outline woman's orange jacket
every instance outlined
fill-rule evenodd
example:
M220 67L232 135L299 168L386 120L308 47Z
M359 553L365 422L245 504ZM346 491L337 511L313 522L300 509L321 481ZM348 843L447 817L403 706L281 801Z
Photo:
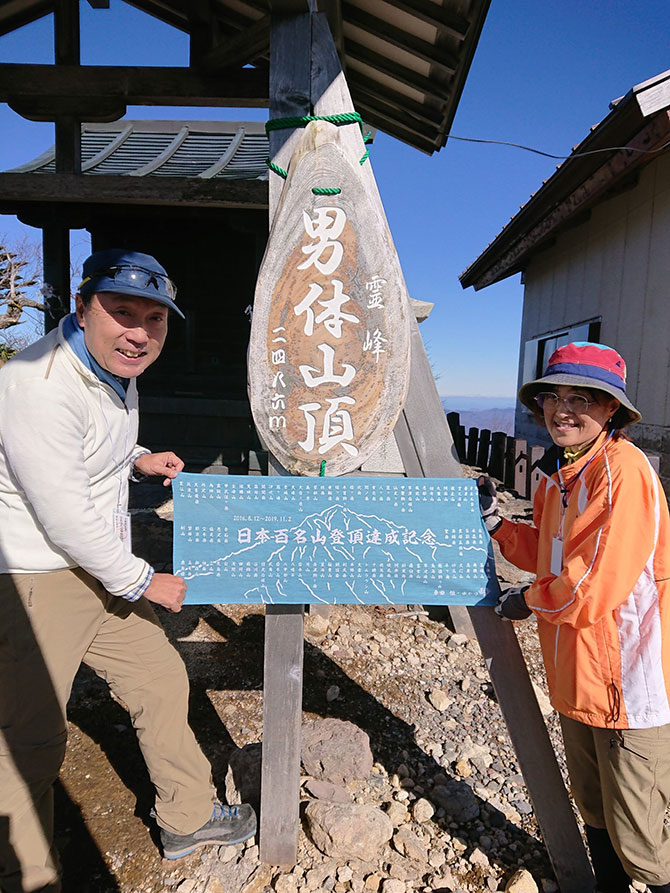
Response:
M536 615L552 704L559 712L578 721L598 727L645 728L670 723L670 525L667 502L658 478L643 452L624 438L610 439L603 432L590 451L574 463L557 470L558 449L549 451L541 464L545 472L533 502L534 526L505 520L494 536L507 560L537 576L526 593L526 602Z

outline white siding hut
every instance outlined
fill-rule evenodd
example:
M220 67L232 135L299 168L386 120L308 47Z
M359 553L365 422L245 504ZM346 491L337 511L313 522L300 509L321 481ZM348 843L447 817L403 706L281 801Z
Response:
M630 432L642 448L661 454L660 471L667 492L670 487L670 70L637 86L610 106L612 112L574 149L572 154L528 201L460 278L463 287L481 288L521 271L525 282L518 384L538 376L555 347L573 340L597 340L617 348L628 365L627 392L644 417ZM547 444L546 434L535 424L526 409L517 406L515 433L533 443ZM597 149L609 149L598 154L582 155Z

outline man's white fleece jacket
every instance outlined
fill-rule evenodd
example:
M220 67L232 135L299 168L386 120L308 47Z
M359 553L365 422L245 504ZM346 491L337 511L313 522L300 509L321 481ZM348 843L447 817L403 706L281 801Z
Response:
M135 381L131 379L125 404L110 386L100 381L76 356L61 334L61 326L13 357L0 371L0 573L41 573L79 566L99 580L110 594L122 596L133 592L149 573L149 564L127 551L112 527L116 508L127 509L128 481L135 459L145 451L136 445L138 429L137 391Z

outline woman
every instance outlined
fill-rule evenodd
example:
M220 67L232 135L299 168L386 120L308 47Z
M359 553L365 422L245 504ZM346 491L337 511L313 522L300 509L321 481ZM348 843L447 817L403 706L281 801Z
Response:
M625 394L625 363L616 351L603 345L581 342L560 347L551 357L543 377L522 386L518 397L547 429L554 443L539 465L544 474L533 503L533 527L499 517L494 484L487 478L479 478L480 502L485 523L507 560L537 576L533 585L503 592L495 611L508 620L536 616L552 704L560 715L573 795L582 814L599 890L603 893L628 893L631 878L647 884L653 893L670 893L670 835L663 823L670 796L670 526L666 498L646 456L622 432L642 417Z

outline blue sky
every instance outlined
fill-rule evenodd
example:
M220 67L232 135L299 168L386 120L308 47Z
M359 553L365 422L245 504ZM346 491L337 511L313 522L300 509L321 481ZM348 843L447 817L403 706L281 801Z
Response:
M411 296L436 302L433 314L421 328L441 394L509 396L515 392L521 311L522 287L517 276L479 292L462 290L457 278L555 168L558 162L512 148L451 142L432 158L379 133L370 156ZM493 0L452 130L453 135L518 142L557 154L567 154L608 111L608 103L638 83L670 68L670 4L665 0ZM94 10L82 1L82 63L87 64L187 65L188 49L186 36L118 0L111 0L110 10ZM0 103L0 170L11 168L38 155L53 143L53 125L25 122ZM47 17L0 40L0 61L53 62L51 17ZM129 108L128 118L265 118L265 110L232 110ZM38 241L39 233L21 226L14 218L0 215L0 235L16 241L27 231ZM85 236L78 235L74 254L84 256L88 247Z

